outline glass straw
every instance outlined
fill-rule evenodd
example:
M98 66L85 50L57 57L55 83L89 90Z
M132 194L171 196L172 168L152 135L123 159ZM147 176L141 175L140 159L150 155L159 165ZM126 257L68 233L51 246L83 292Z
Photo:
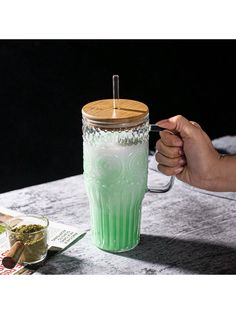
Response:
M113 85L113 109L119 109L118 103L119 97L119 75L113 75L112 79Z

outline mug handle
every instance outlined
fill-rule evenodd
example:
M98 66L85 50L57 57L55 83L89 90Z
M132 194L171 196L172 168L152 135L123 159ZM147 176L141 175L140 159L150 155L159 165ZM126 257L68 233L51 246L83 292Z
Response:
M175 178L176 177L172 176L171 175L170 180L163 188L156 189L158 188L149 188L148 186L147 192L156 193L164 193L170 190L172 187L174 183Z
M174 184L175 176L171 176L169 182L161 188L157 189L158 188L150 188L148 187L147 191L153 193L164 193L168 191L172 188L173 184ZM150 124L150 131L153 132L159 132L165 130L167 129L157 126L159 125L154 124ZM169 132L175 134L169 130L168 130Z

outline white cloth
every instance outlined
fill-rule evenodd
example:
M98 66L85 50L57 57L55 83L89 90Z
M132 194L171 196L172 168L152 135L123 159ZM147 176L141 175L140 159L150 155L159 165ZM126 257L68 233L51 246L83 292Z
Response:
M230 135L215 139L212 142L215 148L219 150L223 150L226 152L224 153L232 154L236 154L236 136L228 136Z

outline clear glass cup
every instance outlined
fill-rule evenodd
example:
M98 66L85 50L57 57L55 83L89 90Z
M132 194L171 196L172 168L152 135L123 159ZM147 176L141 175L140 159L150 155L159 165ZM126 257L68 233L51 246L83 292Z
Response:
M20 264L35 264L40 262L44 260L47 254L48 246L47 242L49 221L45 216L37 215L31 215L27 216L18 216L10 219L5 222L7 237L8 237L10 248L18 241L23 242L24 248L18 262ZM41 226L40 230L37 230L38 227L34 226ZM36 229L37 231L32 231Z
M94 126L87 119L83 118L83 141L84 179L90 207L92 238L95 245L104 250L114 252L119 252L131 250L139 243L140 234L141 207L144 196L147 191L154 192L165 192L169 190L173 183L173 179L162 189L148 189L147 185L148 167L149 136L150 126L148 116L146 117L141 124L130 127L110 128Z

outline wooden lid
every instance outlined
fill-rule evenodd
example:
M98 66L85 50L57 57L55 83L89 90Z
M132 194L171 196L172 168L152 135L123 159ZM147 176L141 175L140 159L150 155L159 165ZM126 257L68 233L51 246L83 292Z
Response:
M95 126L99 126L111 128L120 127L126 127L138 125L142 123L147 120L149 113L148 107L143 103L138 101L126 99L122 99L116 100L117 109L113 109L113 99L105 99L87 103L82 109L82 113L83 117L87 119L89 123Z

